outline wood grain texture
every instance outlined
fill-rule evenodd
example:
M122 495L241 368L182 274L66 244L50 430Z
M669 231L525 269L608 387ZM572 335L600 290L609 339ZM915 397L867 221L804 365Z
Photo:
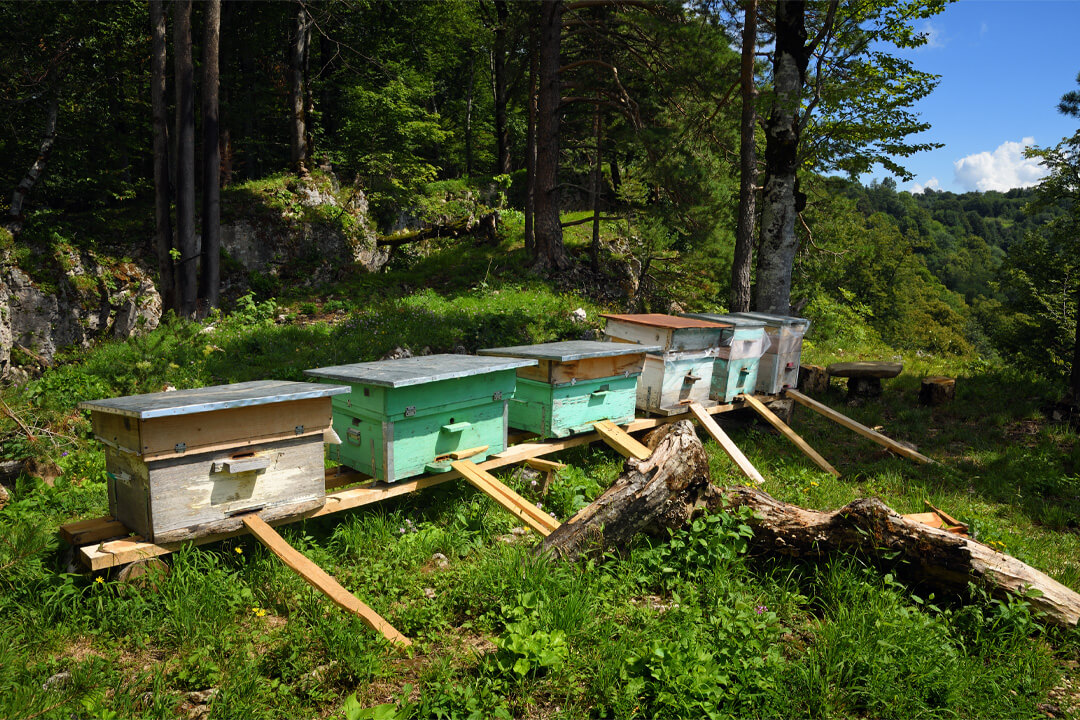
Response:
M820 468L840 478L840 473L785 423L754 396L744 395L743 398L746 404L752 408L783 435L793 443Z
M469 461L465 460L452 463L452 467L470 483L492 498L501 506L541 535L546 536L559 526L559 522L547 514L506 486L496 478Z
M874 442L903 457L925 464L933 463L932 459L891 439L884 435L871 429L815 400L795 390L789 388L784 394L806 407Z
M324 594L337 606L358 616L369 627L379 632L390 641L407 648L412 642L398 631L373 610L340 585L335 579L290 545L269 525L255 514L243 516L243 523L251 533L289 567L309 584Z
M705 409L696 402L689 405L690 411L699 423L720 446L741 472L749 479L759 484L764 483L764 479L759 472Z
M626 457L631 457L641 460L647 459L651 453L649 449L626 432L610 421L606 420L594 423L594 427L605 443Z

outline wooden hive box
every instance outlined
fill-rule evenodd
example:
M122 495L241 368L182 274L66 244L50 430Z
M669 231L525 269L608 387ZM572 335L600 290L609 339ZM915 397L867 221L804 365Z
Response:
M153 543L169 542L241 529L240 514L258 510L264 519L276 519L316 509L325 502L323 437L331 425L331 395L348 392L348 388L302 382L255 381L236 384L83 402L78 407L90 411L95 436L105 447L110 511L115 519Z
M693 318L659 314L631 314L627 315L603 315L607 320L605 334L614 341L638 343L659 346L660 352L647 352L637 391L637 407L648 412L665 415L686 412L688 404L694 402L708 406L714 361L718 354L724 332L731 329L731 325Z
M532 432L542 437L564 437L593 430L593 423L604 420L624 425L635 418L637 382L645 361L646 352L659 352L659 346L591 341L566 341L531 345L485 349L478 352L483 355L536 359L538 365L518 368L516 392L509 406L509 426Z
M715 361L710 393L711 398L721 402L730 402L741 393L754 394L756 386L761 359L769 342L765 330L765 321L732 315L700 313L686 315L713 322L729 324L734 326L723 338Z
M333 398L334 428L343 443L330 448L330 458L387 483L426 473L450 471L450 462L466 457L477 462L506 448L509 400L514 396L517 368L538 364L535 360L445 354L346 365L308 370L307 374L324 382L345 383L351 392Z
M803 338L811 322L803 318L754 312L733 313L735 316L764 321L769 345L761 359L756 389L760 393L774 395L789 387L797 387Z

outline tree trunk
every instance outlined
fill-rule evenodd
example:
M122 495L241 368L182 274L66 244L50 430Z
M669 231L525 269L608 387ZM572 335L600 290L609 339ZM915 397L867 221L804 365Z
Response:
M177 289L179 313L187 318L195 315L197 294L196 275L198 255L195 237L195 183L194 138L195 129L191 18L192 0L180 0L175 4L174 31L177 151L176 186L176 211L177 245L180 255L177 265Z
M151 0L150 9L152 32L151 76L155 202L155 245L159 274L159 291L162 298L163 310L177 310L176 281L172 256L173 242L170 208L171 197L166 89L166 71L167 53L165 9L163 0Z
M26 198L46 170L54 143L58 119L59 101L58 91L54 91L48 102L44 129L38 155L24 177L19 183L13 193L7 221L5 226L12 236L19 236L24 220L23 206Z
M534 267L540 270L563 270L571 265L563 244L560 211L560 194L558 184L558 173L560 154L560 108L561 96L559 74L563 4L562 0L542 0L540 7L540 36L538 70L539 84L536 132L536 161L535 216L536 256Z
M798 112L809 56L804 18L805 4L802 0L789 0L776 3L776 42L773 66L775 97L766 125L766 146L765 153L766 173L761 226L761 244L759 255L755 299L755 307L758 311L787 315L790 311L791 274L798 243L795 235L797 155L800 132Z
M751 274L756 213L756 188L757 160L755 140L757 90L755 80L754 68L757 39L757 0L745 0L744 25L742 38L740 83L742 104L741 118L740 163L740 190L737 229L733 260L730 296L730 312L745 312L751 309Z
M536 34L534 29L530 34L530 75L528 96L526 150L525 162L526 170L526 192L524 218L524 244L527 258L530 263L535 259L536 248L535 229L536 165L537 139L536 131L537 107L538 54Z
M475 78L475 53L471 53L469 61L467 74L465 126L465 162L466 176L471 178L473 167L473 147L472 118Z
M496 138L496 174L507 174L511 172L511 164L507 115L508 96L506 73L506 42L509 18L509 12L506 0L495 0L494 5L497 21L494 37L493 58L494 114L494 130Z
M1077 293L1076 327L1075 331L1074 348L1069 385L1070 403L1074 407L1080 407L1080 289Z
M593 129L596 146L595 151L595 160L593 164L590 191L590 203L593 214L592 223L592 235L590 247L590 260L591 268L594 273L600 270L599 254L600 246L600 224L601 214L600 210L602 146L602 117L599 103L594 108Z
M205 20L203 47L203 101L202 105L203 137L202 237L200 274L198 295L205 311L220 305L220 172L221 160L219 130L219 41L221 11L221 0L208 0L204 6Z
M753 550L816 559L842 552L891 561L899 554L927 580L943 588L963 593L971 581L988 585L998 596L1008 593L1022 595L1053 624L1075 626L1080 618L1080 595L1032 567L966 537L901 516L876 499L859 499L834 512L820 512L786 504L755 488L737 486L721 489L710 484L707 457L690 421L680 421L654 430L645 440L653 454L646 460L627 459L622 475L600 497L550 534L538 549L573 561L590 550L627 549L639 532L658 535L687 524L701 507L715 512L731 506L753 508ZM1040 592L1028 594L1029 588Z
M290 45L290 65L289 72L290 84L289 97L290 119L290 139L291 161L295 172L302 176L308 174L308 162L306 136L306 119L304 111L304 58L306 54L310 30L307 8L303 2L297 2L296 22Z

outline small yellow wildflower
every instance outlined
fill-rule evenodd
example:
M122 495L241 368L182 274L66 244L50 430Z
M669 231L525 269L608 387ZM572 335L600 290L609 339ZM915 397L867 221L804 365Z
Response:
M819 483L816 481L812 481L811 480L810 485L815 487L819 486Z
M100 584L104 584L104 578L100 576L97 576L99 577L95 578L95 583Z
M235 547L234 549L237 554L243 554L243 552L242 548L238 546L239 547Z
M267 614L266 610L259 607L252 607L251 610L253 614L257 617L263 617Z

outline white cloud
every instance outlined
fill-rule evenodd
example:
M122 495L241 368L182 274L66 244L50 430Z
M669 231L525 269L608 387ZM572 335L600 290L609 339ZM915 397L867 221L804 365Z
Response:
M926 36L926 43L919 48L922 49L927 49L944 48L946 44L946 38L942 29L930 21L925 21L917 30Z
M979 31L980 38L986 34L989 30L988 22L982 21L980 28L980 33Z
M1037 159L1024 157L1024 149L1034 143L1034 137L1025 137L1019 142L1006 141L991 152L984 151L967 156L954 162L955 181L958 185L968 191L986 191L991 190L1004 191L1015 188L1033 187L1047 174L1047 170Z
M937 177L932 177L924 183L915 182L910 191L913 194L921 194L927 190L940 191L941 189L940 182Z

